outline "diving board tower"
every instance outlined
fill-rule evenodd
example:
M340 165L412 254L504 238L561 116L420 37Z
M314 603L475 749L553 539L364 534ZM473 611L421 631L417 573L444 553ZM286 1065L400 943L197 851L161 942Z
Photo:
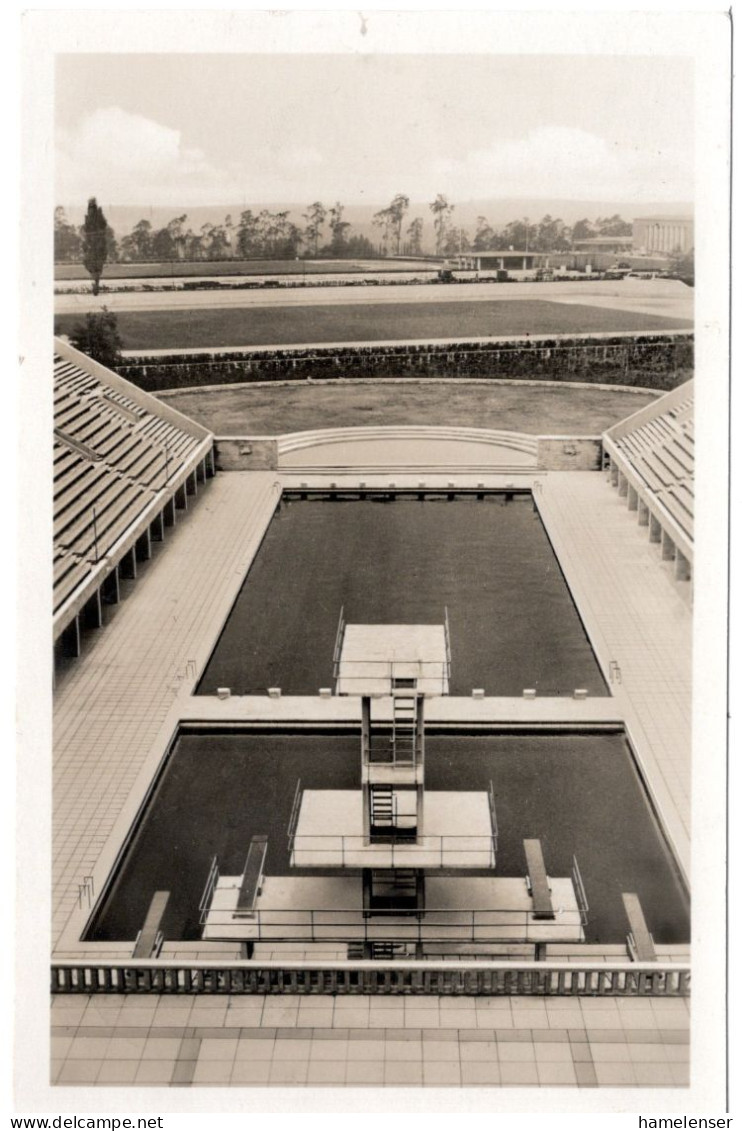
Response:
M341 616L335 652L336 694L361 698L361 791L308 790L303 793L293 830L291 864L300 868L361 869L364 912L423 912L425 905L425 877L428 870L456 869L487 870L495 868L496 830L493 801L487 792L425 792L425 700L449 693L450 657L447 616L441 625L345 624Z
M449 694L450 652L447 610L443 624L345 624L341 609L334 659L336 694L361 697L361 775L362 835L365 848L387 844L402 850L424 840L424 697ZM380 905L420 909L424 904L424 873L421 868L397 868L393 852L381 852L381 858L363 869L364 907L368 910ZM314 804L307 796L308 817Z
M361 699L361 779L359 789L302 789L298 782L288 828L291 875L264 875L265 838L254 838L242 876L220 876L215 859L200 905L203 941L240 942L247 955L275 956L285 949L326 955L327 947L341 947L343 957L382 959L392 957L443 957L454 954L495 956L551 942L584 941L584 916L573 878L548 878L538 840L525 842L528 877L499 877L494 874L498 833L493 790L445 791L425 789L425 704L431 697L449 694L450 658L447 619L440 625L346 625L341 614L334 656L335 693Z

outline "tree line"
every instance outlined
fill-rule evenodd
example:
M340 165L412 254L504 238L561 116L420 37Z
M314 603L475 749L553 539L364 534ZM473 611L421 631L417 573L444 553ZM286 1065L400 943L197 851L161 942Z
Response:
M313 202L302 215L303 225L293 222L290 211L244 210L235 219L229 213L220 224L204 223L196 233L188 224L187 213L177 216L159 229L143 218L121 240L106 221L97 221L97 239L105 243L105 262L223 261L248 258L295 259L299 257L346 258L370 258L398 255L420 256L430 252L444 256L496 250L569 251L576 240L597 236L631 236L631 224L618 215L594 220L582 219L572 226L548 214L532 223L526 218L514 220L498 230L492 227L485 216L477 217L474 232L455 223L455 206L441 193L427 206L432 216L432 239L426 238L424 217L417 215L409 218L410 202L407 196L397 193L388 206L375 213L371 221L377 240L356 232L344 218L345 206L339 202L327 207L320 201ZM91 201L84 223L78 227L68 221L64 208L56 207L54 221L54 262L84 262Z

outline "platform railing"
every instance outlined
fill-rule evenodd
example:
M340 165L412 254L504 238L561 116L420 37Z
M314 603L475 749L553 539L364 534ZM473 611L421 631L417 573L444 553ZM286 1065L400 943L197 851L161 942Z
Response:
M353 853L363 854L356 866L381 867L491 867L495 864L496 835L492 834L476 836L460 834L422 835L413 840L409 835L396 837L390 832L389 836L369 842L367 838L359 834L298 834L294 831L289 836L289 850L293 855L292 864L296 867L354 866Z
M231 994L434 995L490 996L689 997L692 972L687 964L668 965L629 963L594 964L575 962L433 962L421 961L273 962L267 961L199 962L128 960L54 961L51 967L51 993L100 994L227 995Z
M425 944L472 942L484 944L543 942L561 943L567 941L579 943L583 921L579 906L562 910L552 922L534 921L531 910L522 908L474 909L375 910L371 915L358 908L336 908L325 910L292 908L288 910L257 908L249 922L249 942L331 943L388 941ZM211 938L216 937L220 927L234 929L233 910L205 910L201 916L201 923L208 926Z
M388 682L390 689L394 680L398 678L412 678L439 685L433 693L429 687L426 693L447 694L450 671L450 660L421 660L416 657L407 659L396 656L394 660L350 660L346 659L342 661L342 675L339 661L334 666L334 677L345 686L357 684L360 689L358 695L372 681L376 680ZM409 689L422 693L418 683L417 687ZM358 675L352 674L354 666L359 669ZM386 693L391 694L391 689Z

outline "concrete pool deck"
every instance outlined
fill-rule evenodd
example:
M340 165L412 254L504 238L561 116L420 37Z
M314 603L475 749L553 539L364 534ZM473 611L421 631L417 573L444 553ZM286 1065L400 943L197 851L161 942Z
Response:
M688 1002L659 999L553 1001L511 999L368 1000L215 998L58 997L53 1004L55 1082L62 1084L399 1084L607 1085L669 1087L687 1084ZM193 699L192 692L273 514L281 485L298 485L296 475L267 472L218 474L143 572L147 581L131 590L106 626L86 639L81 657L59 680L55 696L53 941L56 954L85 955L86 946L57 945L79 910L81 884L92 874L143 770L163 752L152 749L173 717L302 721L357 718L352 700ZM436 713L449 718L513 719L516 704L525 721L591 720L625 721L682 868L688 873L690 856L691 609L688 601L600 472L519 474L518 485L533 486L538 507L604 671L614 673L611 698L582 701L450 700L436 702ZM458 483L502 488L513 476L494 473L455 476ZM337 485L357 483L357 474L333 473ZM417 486L417 476L398 475L397 487ZM397 1063L406 1049L412 1068L404 1074ZM452 475L448 472L429 483L446 486Z

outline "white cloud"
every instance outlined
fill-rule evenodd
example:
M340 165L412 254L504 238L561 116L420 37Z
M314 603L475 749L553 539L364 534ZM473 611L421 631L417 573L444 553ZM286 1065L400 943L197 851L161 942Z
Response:
M586 131L563 127L547 127L530 132L525 138L498 142L488 148L472 151L459 161L439 160L431 174L439 190L461 200L485 197L538 196L587 200L617 199L654 201L691 199L693 187L691 164L686 154L674 150L656 151L622 148Z
M84 200L93 195L111 204L152 204L196 205L240 198L242 193L228 173L213 166L201 150L184 146L180 132L145 117L129 113L118 107L109 107L96 110L81 120L74 131L59 133L56 155L56 200L66 203Z
M481 198L532 197L649 202L689 200L693 197L691 158L684 150L618 146L596 134L575 128L547 127L470 151L458 159L405 151L378 160L365 146L346 146L339 160L330 161L315 146L297 141L254 148L236 143L231 149L228 166L215 164L202 150L185 145L181 131L113 106L91 112L71 131L58 134L56 200L68 206L94 195L107 204L195 206L241 201L276 202L317 199L381 202L402 190L416 200L426 200L439 191L459 202Z
M277 155L277 163L281 169L294 173L300 173L305 170L314 170L323 165L323 157L315 147L291 146L279 151Z

